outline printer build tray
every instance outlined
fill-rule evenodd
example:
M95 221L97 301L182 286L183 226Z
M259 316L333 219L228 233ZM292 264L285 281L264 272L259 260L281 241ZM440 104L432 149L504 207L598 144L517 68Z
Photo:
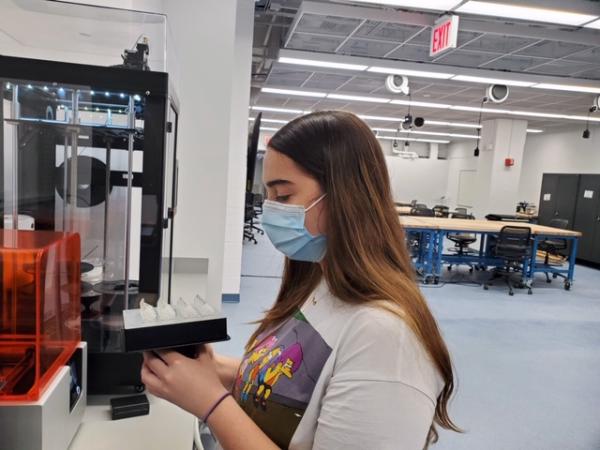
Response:
M162 349L170 349L177 350L177 347L194 347L200 344L230 340L227 331L226 317L217 316L189 319L175 319L162 322L142 323L139 319L139 310L123 310L124 322L123 332L124 336L124 348L126 352L135 352Z

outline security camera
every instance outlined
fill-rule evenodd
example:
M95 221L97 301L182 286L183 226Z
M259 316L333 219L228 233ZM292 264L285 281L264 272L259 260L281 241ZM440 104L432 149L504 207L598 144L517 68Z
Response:
M410 89L408 85L408 79L406 76L396 75L389 75L386 79L385 85L387 90L391 92L396 94L400 94L409 95Z
M412 128L413 122L413 117L409 114L407 114L401 123L401 128L404 130L408 130Z
M397 149L399 145L397 140L394 139L392 142L392 145L393 149Z
M509 92L509 88L505 85L494 84L489 86L486 92L486 99L495 103L503 103L508 98Z
M591 134L589 129L585 129L587 130L584 130L582 137L585 139L589 139Z

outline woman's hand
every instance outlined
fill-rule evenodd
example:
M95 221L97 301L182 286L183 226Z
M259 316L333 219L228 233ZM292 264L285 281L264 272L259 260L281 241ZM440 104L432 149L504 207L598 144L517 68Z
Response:
M221 382L214 363L214 352L203 346L195 360L191 359L173 351L144 352L144 360L141 373L143 382L150 393L173 403L200 418L204 417L217 400L227 391Z

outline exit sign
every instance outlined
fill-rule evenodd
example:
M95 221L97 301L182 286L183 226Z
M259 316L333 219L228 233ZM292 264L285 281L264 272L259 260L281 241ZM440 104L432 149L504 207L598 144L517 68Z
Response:
M459 16L454 15L452 16L444 16L436 21L432 29L430 51L430 57L437 56L449 49L456 48L457 44L457 40L459 20Z

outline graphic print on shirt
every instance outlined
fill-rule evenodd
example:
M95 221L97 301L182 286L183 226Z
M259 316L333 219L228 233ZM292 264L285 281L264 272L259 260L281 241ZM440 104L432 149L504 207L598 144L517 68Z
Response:
M287 448L309 402L322 369L332 350L317 331L308 322L299 310L294 316L272 333L259 336L251 346L241 363L234 387L234 394L238 402L244 410L265 433L280 447Z

